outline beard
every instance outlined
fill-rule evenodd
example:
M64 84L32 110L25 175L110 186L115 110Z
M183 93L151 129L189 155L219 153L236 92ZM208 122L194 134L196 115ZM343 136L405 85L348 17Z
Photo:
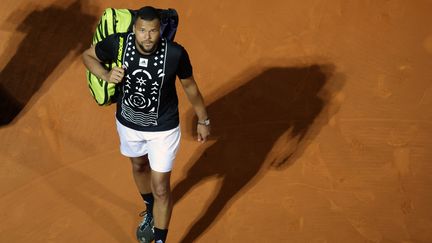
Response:
M158 43L152 42L148 43L140 42L142 43L137 43L140 49L146 54L150 54L154 52L156 50L157 46Z

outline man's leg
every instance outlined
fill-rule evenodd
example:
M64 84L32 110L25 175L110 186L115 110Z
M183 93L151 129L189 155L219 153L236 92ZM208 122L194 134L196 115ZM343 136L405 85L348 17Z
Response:
M170 185L170 178L171 172L161 172L151 171L151 185L154 197L154 207L153 211L154 215L155 239L155 242L165 242L168 230L168 226L170 221L172 210L172 199Z
M147 208L147 212L151 214L153 209L153 196L151 188L151 169L149 164L148 155L143 155L145 156L134 158L130 158L132 165L132 170L134 179L137 187L145 203Z
M134 158L130 158L132 165L132 170L134 179L138 189L140 193L144 194L145 193L151 193L151 171L149 161L147 155L143 155L145 156Z
M152 229L153 225L153 212L154 198L151 189L151 170L147 154L141 157L131 158L133 176L137 187L143 199L146 206L146 210L140 214L143 218L139 225L137 229L137 237L140 242L150 242L153 238L149 234Z
M151 171L149 161L147 155L143 155L145 156L134 158L130 158L132 165L132 169L133 175L136 185L138 189L141 194L150 193L151 193Z
M148 140L148 150L150 163L152 171L151 174L151 187L154 198L154 207L153 211L154 221L154 233L155 243L162 243L166 242L167 234L173 206L170 184L170 178L174 160L178 149L181 135L179 128L177 128L167 131L160 135L157 139Z

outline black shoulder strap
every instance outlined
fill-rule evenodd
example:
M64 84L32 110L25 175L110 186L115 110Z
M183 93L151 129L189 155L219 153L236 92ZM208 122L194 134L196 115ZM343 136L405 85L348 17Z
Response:
M161 22L161 36L168 39L168 40L173 41L175 37L179 21L178 15L176 10L175 9L171 9L163 10L164 9L160 10Z

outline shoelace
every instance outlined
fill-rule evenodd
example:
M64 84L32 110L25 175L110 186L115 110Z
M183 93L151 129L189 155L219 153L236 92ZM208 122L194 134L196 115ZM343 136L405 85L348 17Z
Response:
M144 211L140 212L139 215L140 217L144 217L144 218L140 224L140 226L145 225L146 225L146 226L151 224L152 216L150 214L149 215L145 209Z
M147 211L145 210L139 213L140 218L141 217L143 217L147 215Z

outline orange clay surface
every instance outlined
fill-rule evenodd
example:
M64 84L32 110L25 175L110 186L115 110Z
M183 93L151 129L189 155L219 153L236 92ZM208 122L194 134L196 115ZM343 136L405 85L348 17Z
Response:
M88 91L80 53L89 46L93 30L103 9L109 7L137 9L144 5L177 9L181 18L176 40L188 49L193 65L195 77L206 101L213 126L212 137L205 145L196 142L194 136L194 113L180 86L178 88L183 138L172 175L174 209L167 242L298 242L317 243L398 242L403 243L432 242L432 1L370 0L237 1L219 0L164 1L2 0L0 4L0 79L2 114L12 119L0 126L0 242L67 243L120 243L135 242L135 228L144 205L134 184L128 159L120 155L114 119L115 106L98 107ZM18 112L10 117L12 107L18 107Z

